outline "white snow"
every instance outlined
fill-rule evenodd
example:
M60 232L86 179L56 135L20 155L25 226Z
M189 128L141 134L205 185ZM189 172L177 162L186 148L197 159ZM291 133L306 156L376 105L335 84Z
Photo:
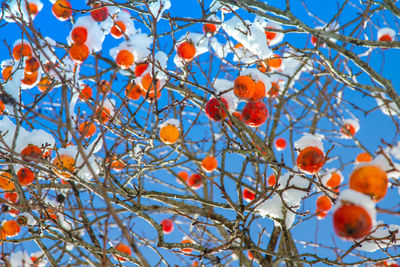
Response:
M164 13L166 9L167 10L171 7L171 3L170 0L157 0L153 1L150 1L149 4L149 10L152 15L158 20L161 18L163 11Z
M73 45L73 41L71 35L73 29L77 27L83 27L87 29L87 39L85 43L84 43L88 48L90 52L96 52L101 51L103 42L105 38L105 34L104 33L101 29L98 23L94 20L92 18L89 14L88 16L79 17L71 30L70 34L67 37L67 41L69 45Z
M378 30L377 35L377 39L379 40L383 35L387 35L391 36L392 40L394 40L396 36L396 31L391 28L387 27L383 28L382 28Z
M301 151L302 150L308 147L316 147L322 151L324 154L324 149L322 141L320 136L316 135L308 134L304 134L300 139L295 142L295 147Z
M379 249L385 249L392 246L396 246L400 245L400 225L390 224L387 228L386 226L377 228L370 236L376 240L367 240L361 243L357 249L369 252L373 252ZM378 220L377 225L383 224L383 222Z

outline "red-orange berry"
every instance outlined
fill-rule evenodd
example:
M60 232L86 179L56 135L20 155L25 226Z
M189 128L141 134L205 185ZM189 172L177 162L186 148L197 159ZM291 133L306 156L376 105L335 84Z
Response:
M186 41L185 41L178 45L177 50L178 55L182 58L187 61L191 61L194 57L196 54L196 49L192 42Z
M71 36L72 40L76 43L82 44L86 42L87 40L88 35L88 31L87 28L80 26L78 27L73 28L72 33L71 31Z
M318 198L316 202L317 209L321 211L326 212L330 210L332 206L332 202L329 197L323 195L319 197Z
M214 171L217 167L218 166L218 162L216 158L213 156L206 156L202 161L201 165L202 169L206 172L210 172Z
M18 181L21 186L27 186L33 183L35 176L34 172L29 169L30 168L22 167L24 168L20 168L17 173Z
M350 204L345 204L340 207L334 212L333 217L333 221L334 229L337 235L343 238L348 239L360 239L368 235L372 227L372 221L370 216L368 212L362 207L358 205Z
M109 14L109 12L108 7L104 6L105 7L100 7L100 5L97 5L93 8L95 8L90 14L93 19L98 22L102 22L102 21L106 20Z
M65 0L57 0L54 4L52 8L52 12L53 14L58 20L63 21L67 20L71 17L72 13L72 7L69 1Z
M84 44L80 43L73 43L69 50L69 54L71 59L78 63L81 63L86 60L89 56L89 51L88 47Z
M349 181L349 187L354 190L370 196L373 200L377 202L383 199L386 194L388 185L388 180L386 172L381 169L379 166L363 166L356 169L352 172Z
M308 174L315 174L321 169L325 162L325 158L324 154L319 148L311 146L309 146L300 151L300 152L297 158L297 167L302 171L307 173Z
M246 100L252 97L256 89L256 84L254 80L248 76L239 76L235 79L234 86L234 93L238 98Z

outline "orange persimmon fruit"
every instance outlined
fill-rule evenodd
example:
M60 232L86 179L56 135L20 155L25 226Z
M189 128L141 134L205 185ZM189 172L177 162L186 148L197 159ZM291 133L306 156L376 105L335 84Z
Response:
M358 163L363 162L369 162L373 159L372 158L370 154L366 152L361 152L363 153L358 154L355 161Z
M218 163L217 159L213 156L207 156L202 160L201 167L205 172L212 172L217 168L218 164Z
M27 43L26 42L22 43L22 42L14 46L12 52L13 56L16 61L20 59L22 57L28 57L32 56L32 50L31 46Z
M256 89L256 84L254 80L248 76L246 76L242 75L237 77L234 82L234 93L238 98L246 100L251 98L253 95Z
M79 133L85 137L88 138L92 137L95 133L96 131L96 127L94 123L89 121L84 121L86 122L82 122L79 126Z
M332 202L330 198L324 195L323 195L319 197L318 197L316 201L317 210L319 210L325 212L329 211L332 207Z
M164 125L160 130L160 133L159 133L161 141L166 144L172 144L176 143L179 138L180 132L179 134L179 130L177 126L170 124L166 124L168 125Z
M325 162L325 158L324 154L319 148L311 146L310 146L301 150L296 161L298 169L308 174L315 174L321 169Z
M52 12L55 17L59 20L61 21L65 21L69 19L71 17L72 13L72 7L69 1L65 0L58 0L53 4L52 8Z
M138 100L142 94L142 88L137 84L133 82L131 82L126 86L125 91L126 96L131 100Z
M134 62L134 57L133 55L130 51L126 50L120 50L117 55L115 60L117 65L122 69L128 69Z
M110 32L113 37L117 39L121 38L125 32L126 31L126 27L124 23L121 21L115 21L114 25L112 27Z
M55 159L52 162L53 166L54 164L53 170L56 175L61 178L69 178L71 175L75 170L75 159L71 156L67 154L60 154L62 155L57 155Z
M19 169L17 173L18 181L21 186L27 186L33 183L35 176L34 172L28 168L24 167L23 167Z
M21 230L19 225L18 225L16 221L12 220L8 220L3 223L2 228L6 236L10 236L10 237L18 235Z
M7 191L11 191L15 189L15 186L13 180L12 182L12 177L10 173L8 172L3 172L1 173L0 174L0 188L3 190Z
M85 43L87 40L88 35L88 31L86 27L80 26L73 28L72 33L71 31L71 36L72 40L76 43L81 44Z
M69 52L70 58L77 63L79 63L79 64L86 60L89 56L89 50L87 46L85 44L81 43L75 43L70 47Z
M337 235L343 238L348 239L360 239L368 235L372 227L372 221L371 217L367 211L361 206L353 204L345 204L336 209L333 215L333 221L334 229Z
M116 245L115 248L118 251L126 254L130 256L132 254L131 249L130 247L122 243L120 243ZM127 259L127 258L119 256L117 256L117 259L122 262L126 261Z
M383 199L386 194L388 185L388 180L386 172L377 166L369 165L367 166L363 166L358 168L354 170L350 176L349 183L349 187L354 190L370 196L373 200L377 202Z
M193 43L189 41L184 41L178 45L177 50L178 55L186 61L191 61L194 57L196 54L196 49Z

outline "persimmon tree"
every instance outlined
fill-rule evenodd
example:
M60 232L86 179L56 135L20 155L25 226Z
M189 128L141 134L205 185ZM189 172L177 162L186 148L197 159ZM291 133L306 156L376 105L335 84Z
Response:
M12 0L2 2L0 31L4 41L1 46L2 72L0 91L0 164L2 265L10 266L173 266L277 266L282 263L288 266L319 265L344 266L366 264L373 266L398 266L400 159L399 125L400 105L396 59L400 45L397 37L400 8L395 1L298 1L218 0L210 1L130 0L124 1Z

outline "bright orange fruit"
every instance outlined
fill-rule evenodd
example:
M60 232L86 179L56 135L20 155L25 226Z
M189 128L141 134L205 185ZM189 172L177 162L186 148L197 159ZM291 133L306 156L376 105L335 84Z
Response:
M78 27L73 28L72 33L71 31L71 36L72 40L76 43L82 44L86 42L87 40L88 35L88 31L87 28L80 26Z
M3 190L7 191L11 191L15 189L15 186L13 180L12 182L12 177L10 173L8 172L3 172L1 173L0 174L0 188Z
M372 227L372 221L370 216L366 210L362 207L357 205L351 204L345 204L338 208L333 215L333 221L334 229L337 235L343 238L348 239L360 239L368 235Z
M69 1L65 0L57 0L54 4L52 8L52 12L53 14L58 20L63 21L67 20L71 17L72 13L72 7Z
M300 170L305 172L309 174L315 174L321 169L325 162L325 157L323 153L320 149L316 147L311 146L305 148L301 150L297 158L297 166Z
M70 47L69 52L70 58L79 64L86 60L89 56L89 50L87 46L85 44L81 43L75 43Z
M383 199L386 194L388 185L388 179L385 171L383 171L380 167L374 166L363 166L354 170L350 177L349 182L349 187L354 190L370 196L373 200L377 202Z
M202 161L201 165L202 169L206 172L212 172L217 168L218 164L218 163L217 159L213 156L206 156Z
M188 41L185 41L178 45L177 50L178 55L187 61L191 61L194 57L196 54L196 49L192 42Z
M75 170L75 159L71 156L67 154L62 154L56 156L52 163L55 167L52 168L56 175L60 177L61 178L68 178L72 175L69 173L73 173Z
M132 53L130 51L126 50L120 50L117 55L115 61L116 59L116 64L122 69L128 69L134 62L134 57Z
M332 202L329 197L323 195L319 197L318 198L316 202L317 210L319 210L325 212L329 211L332 207Z
M248 76L238 76L235 81L234 84L234 93L238 98L246 100L252 97L256 89L256 84L254 80Z
M132 254L131 249L130 247L122 243L120 243L115 246L115 249L123 253L130 255ZM121 261L122 262L126 261L127 259L127 258L119 256L117 256L117 259Z
M34 172L28 168L24 167L22 168L20 168L17 173L18 181L21 186L27 186L33 183L35 176Z
M172 144L176 143L179 138L179 130L176 126L171 124L166 124L168 125L164 125L160 130L160 133L159 133L161 141L166 144Z

